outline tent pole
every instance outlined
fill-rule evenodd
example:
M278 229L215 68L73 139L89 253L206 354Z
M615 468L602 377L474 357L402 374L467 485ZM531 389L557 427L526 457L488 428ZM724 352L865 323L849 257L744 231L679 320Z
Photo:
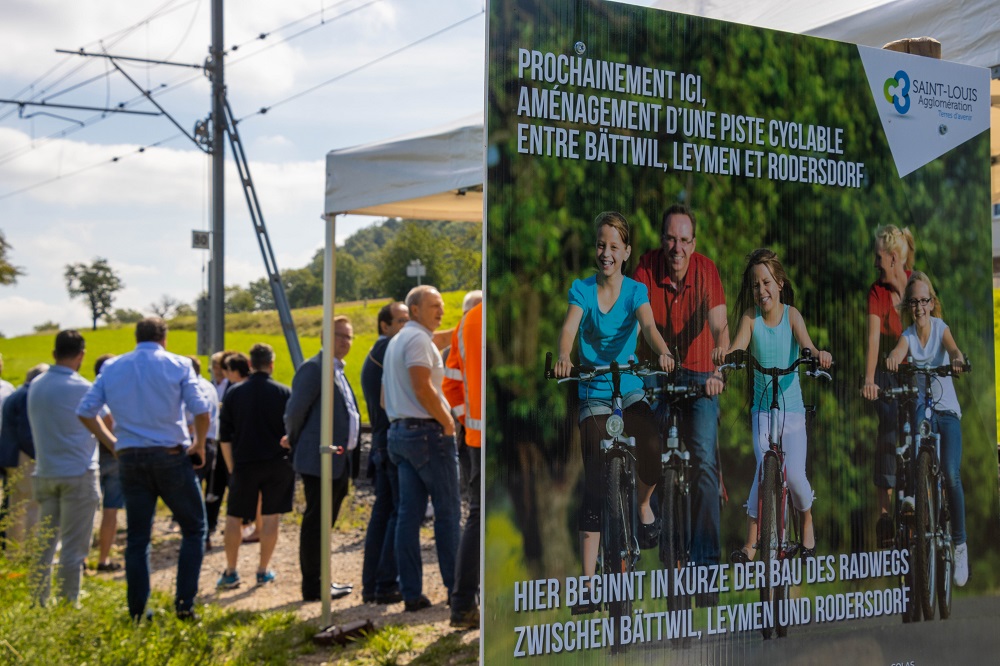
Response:
M321 488L321 572L320 594L322 611L322 628L329 627L331 619L331 603L330 592L331 578L330 547L332 508L332 461L334 376L333 378L334 318L336 257L335 240L335 214L327 216L324 256L324 303L321 368L321 434L320 438Z

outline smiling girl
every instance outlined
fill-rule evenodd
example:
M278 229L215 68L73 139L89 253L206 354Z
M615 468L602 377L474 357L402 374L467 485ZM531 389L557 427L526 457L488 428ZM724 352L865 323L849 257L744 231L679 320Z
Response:
M801 313L792 306L793 291L784 268L773 251L762 247L750 254L743 276L739 303L748 304L741 317L739 327L728 353L748 349L762 367L789 367L799 356L807 348L825 370L833 363L829 352L817 350L811 340ZM802 515L802 556L814 556L816 544L811 511L813 492L806 476L806 456L807 444L804 406L797 373L793 373L779 378L782 426L781 442L784 453L786 480L794 506ZM754 398L751 418L758 475L765 452L768 448L770 392L769 379L755 370L754 375ZM750 495L746 506L749 518L746 544L731 554L733 562L747 562L753 560L757 538L757 482L751 485Z
M955 343L950 328L942 321L940 304L930 279L922 272L914 271L907 282L900 310L903 323L909 323L892 352L886 357L886 368L893 373L909 355L915 364L935 366L951 365L954 373L961 374L966 359ZM934 416L941 439L941 459L951 516L952 537L955 544L954 581L958 586L965 586L969 574L965 524L964 493L960 472L962 452L961 411L951 376L935 378L931 390Z
M579 331L579 360L582 365L601 366L616 362L626 365L635 352L638 328L657 354L660 368L669 372L675 363L655 325L646 286L624 276L625 265L631 254L629 225L624 216L616 212L603 212L595 219L597 275L588 278L575 280L569 291L569 307L558 342L558 360L555 366L556 377L569 377L573 366L569 356ZM584 575L594 576L600 544L600 526L603 491L599 447L611 409L612 388L609 375L579 385L580 410L579 415L585 476L584 494L579 521ZM641 548L650 548L657 544L658 531L650 505L650 497L660 475L660 441L656 420L644 396L642 380L632 375L622 375L620 387L623 398L625 430L636 439ZM596 605L584 605L573 609L575 613L596 611Z

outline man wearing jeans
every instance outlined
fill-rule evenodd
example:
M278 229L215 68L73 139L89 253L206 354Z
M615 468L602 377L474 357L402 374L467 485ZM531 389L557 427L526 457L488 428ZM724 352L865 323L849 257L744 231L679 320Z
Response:
M696 224L693 211L676 203L662 215L661 248L642 255L633 278L647 287L655 321L660 333L681 364L671 381L704 386L706 395L683 407L683 437L692 456L691 508L692 542L690 546L690 560L699 565L719 564L720 547L720 483L717 459L717 434L719 414L719 394L725 385L712 360L713 348L728 349L730 338L727 325L725 296L717 267L708 257L696 252ZM698 597L699 606L712 604L714 595ZM664 423L667 416L663 408L656 411Z
M455 440L455 425L441 388L445 366L433 340L433 333L440 325L444 310L442 297L434 287L423 285L410 290L406 300L411 320L389 341L384 362L383 385L386 411L390 421L388 451L391 460L398 468L400 501L396 529L396 546L401 590L407 611L414 612L431 606L431 601L422 594L422 567L419 539L419 530L429 495L433 504L435 520L435 539L440 570L445 588L450 591L454 585L456 557L460 534L460 499L457 450Z
M97 445L95 438L76 418L75 408L92 385L78 373L85 353L85 341L76 330L63 330L56 335L54 353L55 365L32 382L28 396L27 409L36 452L36 467L33 479L35 497L41 508L40 520L44 533L44 546L33 574L36 603L45 607L50 593L51 568L57 542L62 541L58 572L58 596L74 604L78 603L82 570L90 545L95 515L100 498Z
M195 470L203 465L205 439L209 424L209 405L201 390L189 359L168 352L164 349L167 333L166 323L160 317L149 317L137 323L135 333L137 344L135 350L107 362L98 378L79 404L76 412L80 419L101 442L114 448L118 457L127 518L127 539L125 562L129 614L135 620L142 619L150 592L149 559L151 532L158 498L162 498L181 528L182 536L178 562L175 609L179 619L198 620L192 609L197 591L206 534L205 509ZM115 435L110 434L97 416L106 403L115 417ZM195 435L192 444L181 405L194 415Z

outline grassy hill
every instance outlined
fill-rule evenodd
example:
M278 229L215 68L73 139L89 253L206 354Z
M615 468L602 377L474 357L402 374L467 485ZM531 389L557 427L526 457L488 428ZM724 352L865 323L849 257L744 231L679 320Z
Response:
M226 315L225 348L246 353L252 345L259 342L268 343L275 349L276 359L274 379L290 386L294 373L276 310ZM336 314L350 316L355 336L352 349L346 359L346 373L360 403L362 420L367 421L367 412L360 386L360 370L367 354L377 337L377 313L390 299L370 300L336 304ZM51 363L55 331L0 340L0 352L4 360L3 378L15 385L21 384L28 369L41 362ZM84 377L94 380L93 361L104 353L121 354L134 349L134 325L102 327L95 331L80 329L87 342L87 352L81 372ZM309 358L321 348L322 321L322 307L311 307L292 311L304 357ZM170 321L166 347L170 352L192 356L196 350L195 317L180 317ZM461 318L461 305L464 292L444 292L445 312L442 328L453 328ZM203 376L210 377L208 358L201 355Z

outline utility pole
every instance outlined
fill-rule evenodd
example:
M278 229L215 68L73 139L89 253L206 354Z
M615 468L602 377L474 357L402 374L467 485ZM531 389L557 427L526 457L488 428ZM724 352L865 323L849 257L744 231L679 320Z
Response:
M224 267L225 229L224 223L225 134L226 130L224 70L223 53L223 0L212 0L211 14L212 40L210 48L209 70L212 86L212 120L211 143L212 165L212 254L209 279L209 330L212 352L220 351L225 348Z

